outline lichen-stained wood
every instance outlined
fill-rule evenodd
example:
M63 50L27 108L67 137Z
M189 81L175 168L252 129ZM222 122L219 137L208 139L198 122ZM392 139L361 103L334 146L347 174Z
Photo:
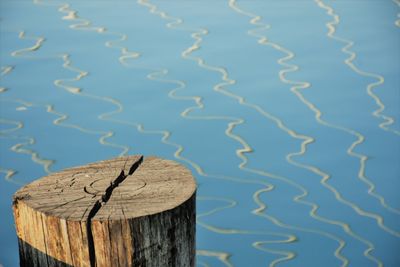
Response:
M21 266L184 266L194 266L195 246L195 182L189 170L175 162L154 157L150 157L143 160L143 156L128 156L94 163L52 174L36 181L22 188L15 194L13 207L17 233L19 239Z

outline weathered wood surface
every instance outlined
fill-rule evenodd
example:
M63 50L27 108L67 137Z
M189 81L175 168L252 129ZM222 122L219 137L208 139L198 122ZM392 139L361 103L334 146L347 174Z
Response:
M19 240L21 266L134 266L153 267L164 266L194 266L195 248L195 182L189 170L174 161L151 157L145 159L141 156L129 156L98 162L52 174L27 185L15 193L13 205L16 229Z

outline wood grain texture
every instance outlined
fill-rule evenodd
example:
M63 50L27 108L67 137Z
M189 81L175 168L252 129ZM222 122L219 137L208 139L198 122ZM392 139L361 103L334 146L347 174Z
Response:
M174 161L151 157L145 159L141 156L128 156L94 163L79 167L68 169L42 178L20 189L14 196L13 206L17 235L19 239L21 266L166 266L194 266L195 248L195 196L196 184L189 170Z

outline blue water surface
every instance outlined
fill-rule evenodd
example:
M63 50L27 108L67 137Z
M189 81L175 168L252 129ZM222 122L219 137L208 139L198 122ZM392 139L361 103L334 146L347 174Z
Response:
M262 0L246 1L223 0L215 1L148 0L89 1L1 0L0 5L0 57L1 73L0 106L0 209L0 266L18 266L18 249L11 206L13 193L23 185L54 171L127 154L155 155L178 161L191 169L197 181L197 266L400 266L400 230L400 123L400 3L396 1L334 1L328 0L292 1Z

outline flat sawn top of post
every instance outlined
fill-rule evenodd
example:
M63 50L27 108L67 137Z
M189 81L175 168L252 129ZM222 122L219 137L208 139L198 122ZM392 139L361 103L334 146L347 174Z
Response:
M173 161L150 156L144 160L142 156L135 155L98 162L79 167L68 169L46 176L23 187L14 194L14 201L21 201L29 207L48 216L52 216L72 221L85 221L90 217L90 213L95 209L93 220L118 220L135 218L158 213L175 208L190 198L196 190L195 180L187 168Z

